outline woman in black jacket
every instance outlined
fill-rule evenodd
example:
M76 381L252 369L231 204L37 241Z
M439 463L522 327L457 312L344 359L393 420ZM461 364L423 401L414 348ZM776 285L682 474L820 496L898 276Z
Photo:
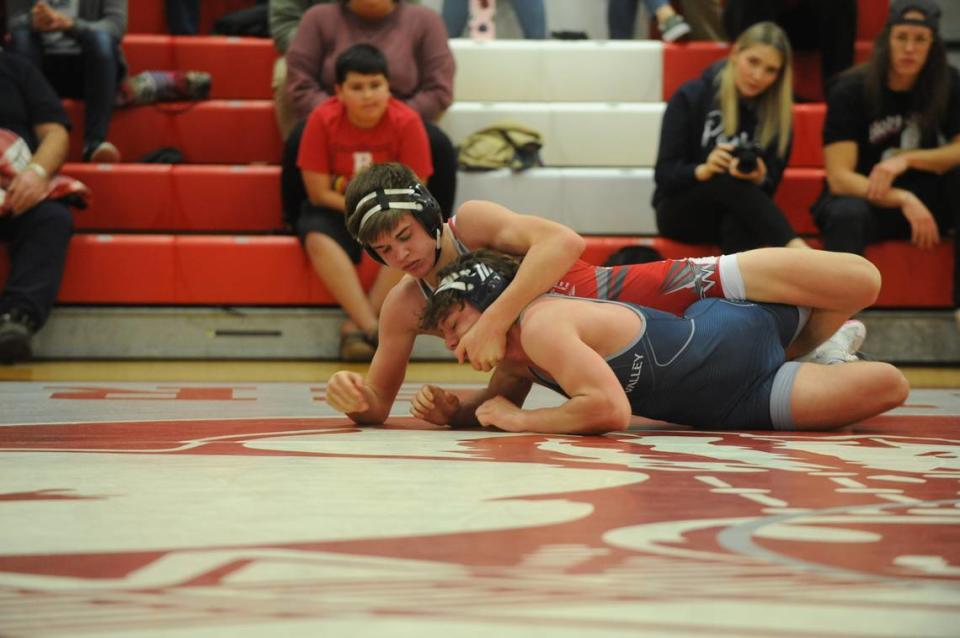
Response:
M653 198L660 235L683 242L719 244L725 254L762 246L809 247L796 234L772 198L789 158L792 139L792 55L788 38L778 26L770 22L755 24L739 36L728 59L710 66L701 77L683 84L668 103L662 125L655 175L656 187Z

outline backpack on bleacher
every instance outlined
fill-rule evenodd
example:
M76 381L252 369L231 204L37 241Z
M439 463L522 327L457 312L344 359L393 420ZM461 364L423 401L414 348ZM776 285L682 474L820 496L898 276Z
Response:
M501 121L473 133L459 146L458 159L459 167L464 170L489 170L508 168L517 171L544 165L539 154L543 144L542 135L534 129L512 121Z

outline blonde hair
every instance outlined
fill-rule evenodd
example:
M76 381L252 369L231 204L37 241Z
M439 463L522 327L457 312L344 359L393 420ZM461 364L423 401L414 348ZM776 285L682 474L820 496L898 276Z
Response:
M766 45L778 50L782 59L782 66L778 77L771 86L758 97L758 125L755 134L760 145L766 149L776 137L778 144L777 153L784 158L786 154L792 127L793 88L792 51L788 37L780 27L771 22L761 22L753 25L741 34L734 44L732 53L718 75L719 88L717 94L726 136L733 137L739 128L739 97L735 83L735 72L732 57L756 45Z

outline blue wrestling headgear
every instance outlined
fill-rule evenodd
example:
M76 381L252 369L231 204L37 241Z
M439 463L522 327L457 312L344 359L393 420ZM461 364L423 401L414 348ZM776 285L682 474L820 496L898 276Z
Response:
M368 210L364 212L358 227L357 235L362 236L361 231L368 222L378 214L390 210L408 210L430 236L435 237L436 243L435 264L440 255L443 217L439 204L424 186L418 183L406 188L377 189L360 199L356 206L356 210L361 210L363 205L373 199L377 202ZM362 243L363 247L378 263L386 263L368 244Z
M474 263L468 267L455 271L442 279L433 294L437 295L445 291L455 291L465 300L482 312L492 304L508 286L510 281L502 275L483 263Z

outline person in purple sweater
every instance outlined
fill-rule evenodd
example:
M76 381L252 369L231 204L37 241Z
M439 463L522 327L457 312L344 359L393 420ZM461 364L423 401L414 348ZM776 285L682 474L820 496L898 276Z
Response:
M453 144L443 131L433 123L452 102L455 62L448 45L446 28L440 16L431 9L401 0L342 0L338 2L313 6L305 12L286 54L287 68L286 89L298 118L305 119L315 107L333 94L335 81L334 61L341 51L357 43L371 43L384 53L391 71L390 86L393 95L419 113L427 130L433 162L433 175L427 185L448 217L455 199L457 159ZM289 180L282 185L284 210L297 210L305 195L299 180ZM302 130L302 123L291 133L284 150L284 164L295 166Z

